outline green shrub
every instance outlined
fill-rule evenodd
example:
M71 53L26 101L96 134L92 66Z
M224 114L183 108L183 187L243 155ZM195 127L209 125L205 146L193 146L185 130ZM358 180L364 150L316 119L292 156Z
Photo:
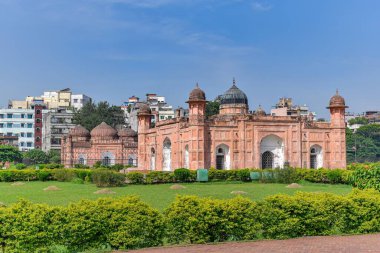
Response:
M184 168L180 168L175 170L174 171L174 176L176 180L176 181L183 182L189 182L191 179L191 174L189 169Z
M110 166L110 169L118 172L123 169L124 169L124 165L122 164L117 164Z
M15 168L19 170L25 169L27 166L23 163L17 163L16 165L15 163Z
M98 168L102 167L102 162L100 161L96 161L93 166L93 168Z
M113 187L120 186L124 185L126 176L123 174L107 170L94 170L92 174L92 182L98 187Z
M74 178L70 181L73 183L78 184L84 184L84 180L80 178Z
M62 164L50 163L52 164L46 164L45 163L44 168L49 169L60 169L64 168L64 165Z
M72 169L56 169L58 170L54 170L54 179L58 181L64 182L68 182L72 181L76 176L77 178L75 171Z
M38 170L37 173L37 177L39 181L45 181L52 180L53 176L52 172L48 170Z
M76 164L75 163L74 168L81 169L88 169L91 168L87 165L81 164Z
M147 174L145 178L145 182L149 184L154 184L167 183L171 183L175 182L174 173L170 172L154 171L152 171Z
M144 174L139 172L130 172L126 174L126 177L128 181L128 183L133 184L143 184L145 180L144 179Z

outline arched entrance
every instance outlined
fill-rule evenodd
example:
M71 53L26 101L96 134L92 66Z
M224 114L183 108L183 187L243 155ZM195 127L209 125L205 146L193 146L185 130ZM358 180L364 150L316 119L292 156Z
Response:
M227 145L221 144L223 145L219 145L216 149L216 169L223 170L229 170L230 168L230 155L229 148Z
M184 162L184 168L188 168L189 170L189 147L187 144L185 147Z
M102 165L105 166L110 166L115 164L115 157L113 153L109 152L106 152L102 153L101 157Z
M170 139L166 138L164 141L163 146L163 171L171 171L171 143Z
M322 147L318 145L313 145L310 149L310 168L316 169L319 168L323 167L323 160Z
M156 161L155 156L156 158L155 149L153 148L151 148L150 163L150 170L154 171L155 169L155 165Z
M275 135L269 135L262 139L260 144L261 164L262 168L283 168L284 166L284 147L283 140L279 137Z

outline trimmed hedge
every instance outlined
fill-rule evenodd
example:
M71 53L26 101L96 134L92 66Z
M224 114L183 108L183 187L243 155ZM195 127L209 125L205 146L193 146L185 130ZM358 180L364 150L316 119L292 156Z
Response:
M5 208L0 208L0 245L4 246L5 252L48 252L48 248L52 245L65 245L70 252L78 252L92 248L99 248L103 245L109 245L113 248L120 249L132 249L162 245L164 226L162 215L156 210L150 207L135 197L126 197L119 199L99 199L95 201L83 201L64 207L55 207L42 204L33 204L24 200Z
M372 190L363 191L354 190L350 195L342 196L326 193L297 193L292 196L282 194L271 196L262 201L256 202L241 197L225 200L219 200L189 196L177 196L176 200L167 208L164 214L167 225L167 238L170 243L203 243L242 240L252 240L264 238L269 239L280 239L307 236L366 233L379 232L380 228L380 194Z

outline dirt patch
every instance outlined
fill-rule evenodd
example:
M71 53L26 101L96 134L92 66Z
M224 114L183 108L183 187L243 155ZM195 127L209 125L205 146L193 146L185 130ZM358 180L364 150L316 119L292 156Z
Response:
M45 191L57 191L61 190L61 189L53 185L54 186L49 186L43 189Z
M302 186L296 183L292 183L292 184L286 186L286 188L301 188Z
M243 195L248 193L244 191L243 191L232 191L231 194L239 195Z
M2 202L0 202L0 207L6 207L6 204Z
M185 189L186 187L183 186L178 184L175 184L171 186L170 189L175 190Z
M21 182L15 182L10 185L15 186L21 186L26 184L22 182Z
M96 194L115 194L116 192L109 190L111 189L103 188L105 189L101 189L93 193Z

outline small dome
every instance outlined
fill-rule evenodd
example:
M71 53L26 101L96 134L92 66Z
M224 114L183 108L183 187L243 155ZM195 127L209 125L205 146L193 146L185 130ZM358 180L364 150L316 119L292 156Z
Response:
M337 90L335 95L332 97L331 98L329 104L329 108L332 107L346 107L345 103L345 99L341 96L339 94L338 90Z
M136 132L130 128L123 128L118 131L118 136L123 137L133 137L137 136L137 132Z
M189 101L205 101L206 99L205 92L201 89L199 88L198 83L197 83L195 88L190 92L189 97Z
M140 105L139 108L138 114L151 114L151 110L148 104L147 104L144 103Z
M69 135L73 137L86 137L90 136L90 132L87 129L80 125L78 125L76 126L70 130Z
M248 106L248 100L246 94L237 87L235 83L235 79L234 78L232 87L228 90L222 95L221 96L221 105L232 104L244 104Z
M255 115L260 116L266 116L266 113L261 106L260 104L259 107L255 112Z
M117 135L117 131L113 128L104 122L102 122L102 123L95 127L91 132L91 137L112 138L113 138Z

